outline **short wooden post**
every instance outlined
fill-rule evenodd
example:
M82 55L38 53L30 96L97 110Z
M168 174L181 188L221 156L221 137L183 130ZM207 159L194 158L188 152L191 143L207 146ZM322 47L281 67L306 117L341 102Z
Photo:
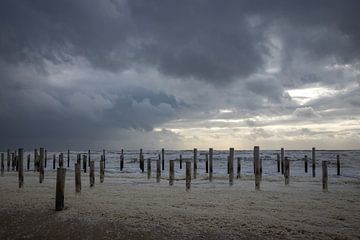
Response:
M308 171L308 158L306 154L304 157L304 163L305 173L309 172Z
M150 179L151 177L151 159L149 159L151 158L147 159L147 178Z
M182 169L182 154L180 154L179 159L179 168Z
M124 166L124 154L123 149L121 149L120 162L120 171L122 171Z
M44 148L40 148L39 166L39 182L42 183L44 179L44 155L45 151L44 153Z
M34 171L39 171L39 160L38 149L34 149Z
M281 174L284 174L284 159L285 155L284 148L281 148Z
M206 153L205 156L205 165L206 173L208 173L208 153Z
M53 169L55 169L56 161L56 156L57 155L53 154Z
M232 186L233 184L233 179L234 175L233 170L234 154L234 148L230 148L229 151L229 185Z
M143 156L142 149L140 149L139 158L139 167L142 172L144 172L143 160L142 162L143 159Z
M4 162L4 153L1 153L1 176L5 175L4 174L4 167L5 169Z
M83 170L85 174L87 171L87 155L84 154L83 157Z
M17 173L18 171L18 156L15 152L15 159L14 160Z
M191 163L192 162L188 161L186 163L186 191L189 191L191 188Z
M193 160L194 170L193 168L194 172L194 179L196 179L197 173L197 148L194 148L193 151Z
M157 170L156 174L157 172L156 176L157 182L158 183L160 182L161 172L161 158L160 154L159 154L157 162Z
M316 175L316 162L315 147L313 147L312 150L312 176L315 177Z
M10 149L7 149L7 170L9 173L10 169Z
M44 158L45 164L45 170L47 167L47 150L45 150L45 154Z
M15 171L16 164L15 161L15 153L11 153L11 161L12 171Z
M81 192L81 168L80 164L76 163L75 166L75 185L76 191L77 193Z
M106 158L105 154L106 152L104 148L103 151L103 158L104 164L103 162L104 166L104 170L106 167Z
M94 170L95 172L95 166L94 161L90 161L90 177L89 175L90 179L90 187L93 187L95 183L95 175Z
M162 171L166 170L165 169L165 159L164 154L165 156L165 151L163 147L161 152L162 166Z
M81 162L81 154L77 154L77 164L79 164L80 166Z
M340 155L337 155L337 175L340 176Z
M63 163L63 153L60 153L59 156L59 162L58 160L59 167L63 167L64 166Z
M254 146L254 160L255 176L255 188L256 190L260 190L260 179L261 175L260 170L260 151L259 146Z
M31 156L29 153L27 156L27 171L31 170L30 169L30 166Z
M67 153L67 166L69 169L70 165L70 151L68 148Z
M88 165L90 168L91 155L91 151L89 148L88 153Z
M237 157L237 179L240 179L241 177L241 158L239 157Z
M104 164L105 166L104 156L102 156L100 163L100 183L103 183L104 179Z
M24 183L23 168L23 150L24 149L20 148L18 150L18 172L19 184L19 188L22 188Z
M284 169L285 185L289 185L290 169L290 165L288 157L285 157L284 164L284 168L286 169Z
M209 181L212 182L213 174L213 148L209 148Z
M281 168L280 167L280 156L277 152L277 172L280 172Z
M56 192L55 209L56 211L60 211L64 209L64 203L65 183L66 169L64 168L57 168L56 187Z
M327 191L328 189L328 176L327 161L322 161L322 187L323 191Z
M172 186L174 182L174 160L170 160L169 169L169 185Z

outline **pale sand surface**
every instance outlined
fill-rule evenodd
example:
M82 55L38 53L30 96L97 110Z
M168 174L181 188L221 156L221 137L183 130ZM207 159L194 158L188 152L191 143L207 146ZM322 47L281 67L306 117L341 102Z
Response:
M75 194L74 173L67 171L65 193L65 211L54 212L55 192L55 172L45 172L45 182L39 185L37 173L25 172L24 189L18 189L17 174L5 172L4 176L0 178L0 239L360 239L360 179L348 180L337 178L330 179L328 192L322 192L320 178L305 177L291 178L289 187L284 185L283 176L264 177L261 185L262 191L255 191L253 177L245 177L240 180L234 179L234 185L230 188L226 178L215 178L213 183L208 183L203 175L194 180L190 192L185 192L185 184L184 180L176 181L171 188L165 178L158 185L153 178L147 181L145 173L143 178L105 177L105 182L101 184L97 175L94 189L89 187L88 173L82 175L82 193Z

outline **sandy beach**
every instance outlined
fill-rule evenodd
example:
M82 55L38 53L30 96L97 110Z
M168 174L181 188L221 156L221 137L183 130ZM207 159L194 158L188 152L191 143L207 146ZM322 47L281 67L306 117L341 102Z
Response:
M262 191L255 191L253 176L247 176L235 181L233 186L229 186L226 178L216 177L213 183L206 182L206 174L202 175L192 182L191 192L185 192L185 181L179 175L173 186L169 186L168 182L164 177L158 185L155 178L147 180L146 176L133 178L118 176L105 177L104 183L99 184L99 176L96 176L95 187L90 188L88 173L82 175L82 190L80 194L75 194L74 172L68 171L66 176L65 197L65 210L58 212L54 211L55 193L55 171L46 171L44 183L39 184L38 173L32 172L25 172L24 188L18 189L17 173L7 171L0 179L0 239L360 239L360 180L329 179L329 192L322 192L320 178L302 177L291 177L289 186L285 186L283 176L264 177L261 186Z

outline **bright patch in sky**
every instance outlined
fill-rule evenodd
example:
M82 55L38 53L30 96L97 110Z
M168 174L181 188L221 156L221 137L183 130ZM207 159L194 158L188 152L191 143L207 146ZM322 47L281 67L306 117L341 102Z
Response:
M306 104L308 101L313 100L318 98L336 94L338 91L336 90L324 87L312 87L310 88L295 89L287 90L287 91L291 97L293 99L302 105Z

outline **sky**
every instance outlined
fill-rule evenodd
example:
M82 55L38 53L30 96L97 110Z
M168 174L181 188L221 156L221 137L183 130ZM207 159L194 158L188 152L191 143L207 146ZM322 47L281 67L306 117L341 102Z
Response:
M69 149L139 149L189 149L193 148L204 149L211 147L215 149L251 149L257 144L262 149L312 149L360 149L360 0L337 1L327 0L270 0L225 1L215 0L64 0L60 1L38 0L1 0L0 5L0 145L2 149L20 147L31 149L40 145L55 150Z

